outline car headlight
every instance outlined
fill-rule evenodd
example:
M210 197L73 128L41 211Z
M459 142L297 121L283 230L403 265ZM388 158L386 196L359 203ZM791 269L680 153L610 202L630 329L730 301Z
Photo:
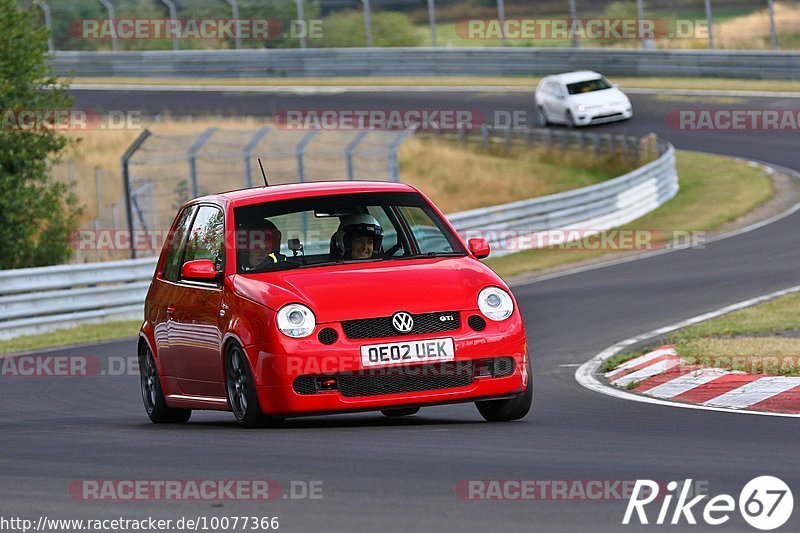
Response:
M579 112L583 112L586 111L586 106L582 104L580 104L576 106L576 110Z
M300 304L288 304L280 309L277 314L277 325L279 330L286 335L293 338L302 338L308 336L314 331L316 324L316 319L310 308Z
M505 291L497 287L487 287L480 292L478 296L478 305L482 314L493 321L503 321L510 317L514 309L513 301L510 295Z

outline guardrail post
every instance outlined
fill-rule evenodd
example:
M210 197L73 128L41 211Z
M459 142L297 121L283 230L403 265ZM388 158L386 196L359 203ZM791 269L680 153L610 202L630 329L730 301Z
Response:
M579 48L579 42L578 35L576 31L574 31L575 26L574 22L577 18L575 0L569 0L569 4L570 30L572 32L571 47L575 48Z
M116 52L118 50L117 39L117 31L115 19L115 13L113 5L109 0L98 0L106 9L108 13L110 25L111 33L111 41L112 51Z
M351 142L347 145L346 149L347 171L348 180L352 181L354 178L353 153L359 144L361 143L368 133L369 131L365 130L358 133Z
M126 206L126 216L129 235L133 236L133 219L130 176L129 167L130 159L139 149L145 141L151 134L149 130L145 128L135 141L130 145L121 158L122 175ZM112 204L112 214L114 217L114 230L118 228L116 217L116 204ZM136 259L136 251L134 246L131 246L131 258Z
M488 148L489 142L489 133L487 125L483 124L480 129L481 133L481 144L483 148Z
M239 16L237 0L225 0L230 5L232 12L232 16L235 22L235 47L237 50L241 49L241 26Z
M253 137L244 148L243 155L245 170L245 185L249 188L253 187L252 170L251 160L253 151L269 131L270 127L264 127L257 131Z
M775 22L774 7L774 0L768 0L768 4L770 24L771 46L772 50L778 50L777 35Z
M297 13L297 17L298 21L302 21L302 28L300 36L300 48L305 49L307 45L306 41L306 37L305 33L307 29L307 25L305 23L303 0L295 0Z
M38 6L43 10L45 26L47 29L49 34L48 37L48 51L53 53L54 49L54 45L52 23L51 13L49 5L43 0L34 0L34 5Z
M177 11L176 6L173 0L160 0L163 4L167 6L169 11L171 24L169 29L171 30L173 29L172 24L174 24L177 19ZM172 33L172 38L173 50L179 50L179 45L177 33L173 31L169 31Z
M189 149L188 153L189 173L191 193L193 198L200 196L197 177L196 161L198 152L211 136L219 129L215 127L211 127L204 131L197 139Z
M458 141L460 146L462 146L465 144L466 136L466 129L460 126L458 129Z
M366 43L366 47L368 48L372 47L372 30L371 19L370 4L370 0L362 0L363 6L365 29Z
M501 46L506 47L506 42L505 27L504 25L505 21L505 17L504 0L497 0L498 19L501 30Z
M429 22L431 33L431 46L436 48L437 44L436 31L435 9L434 0L428 0L428 10Z
M296 154L298 176L299 182L304 182L305 180L304 155L305 149L314 137L320 130L310 130L298 143L295 150Z
M510 128L506 128L504 132L504 151L505 155L510 154L512 141L512 132Z
M708 31L708 35L709 49L715 49L714 42L713 21L713 17L711 4L711 0L705 0L705 12L707 21Z

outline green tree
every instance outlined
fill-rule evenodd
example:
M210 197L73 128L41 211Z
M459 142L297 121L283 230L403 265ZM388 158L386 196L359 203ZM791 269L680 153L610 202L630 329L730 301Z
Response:
M56 160L68 142L54 126L53 119L45 126L39 121L31 127L20 120L23 111L34 112L43 117L46 110L69 110L71 102L45 62L47 47L47 31L35 22L32 13L19 8L16 0L0 0L0 25L4 30L0 35L0 138L0 256L0 269L50 265L64 262L72 253L69 236L76 229L80 211L75 194L68 185L55 182L49 174L48 165Z

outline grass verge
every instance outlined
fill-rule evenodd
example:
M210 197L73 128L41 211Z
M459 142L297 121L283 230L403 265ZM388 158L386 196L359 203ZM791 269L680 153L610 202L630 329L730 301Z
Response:
M100 342L131 337L136 335L142 323L140 320L130 320L126 321L117 321L105 323L84 325L72 328L65 328L46 333L21 337L0 341L0 356L40 349Z
M529 87L532 91L541 78L535 76L525 77L479 77L454 76L450 77L292 77L212 78L208 77L186 78L85 77L61 80L68 83L84 84L198 86L203 85L274 87L300 87L329 86L349 87L360 86L376 87L387 86L476 87ZM800 92L800 81L786 80L755 80L689 77L685 78L637 77L614 77L611 81L620 84L621 88L707 90L761 91L784 92Z
M653 248L658 248L670 239L675 232L711 232L747 213L769 199L772 194L772 180L759 169L750 166L744 162L721 156L693 152L677 151L677 167L680 180L680 191L677 196L656 210L622 227L604 233L610 237L621 230L645 230L650 237L649 245ZM602 249L591 249L602 237L602 233L600 238L594 238L559 248L528 250L493 259L489 258L486 263L503 277L512 276L602 257L611 260L620 253ZM707 201L712 197L716 199L712 204Z
M677 352L690 363L731 370L792 376L800 376L800 339L798 335L800 328L800 294L790 294L762 304L707 321L673 333L669 340L676 345Z

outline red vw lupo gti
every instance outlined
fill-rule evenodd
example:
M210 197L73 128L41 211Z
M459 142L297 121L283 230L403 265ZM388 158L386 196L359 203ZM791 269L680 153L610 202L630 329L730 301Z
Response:
M533 386L524 327L517 304L503 280L478 260L489 255L489 247L483 239L471 239L467 246L437 208L415 188L401 183L337 182L286 185L236 191L194 199L180 209L159 259L145 305L145 313L138 343L142 395L147 413L153 422L187 422L193 409L232 411L242 427L267 426L292 416L378 410L388 416L412 415L424 406L474 401L481 415L490 422L524 418L531 406Z

